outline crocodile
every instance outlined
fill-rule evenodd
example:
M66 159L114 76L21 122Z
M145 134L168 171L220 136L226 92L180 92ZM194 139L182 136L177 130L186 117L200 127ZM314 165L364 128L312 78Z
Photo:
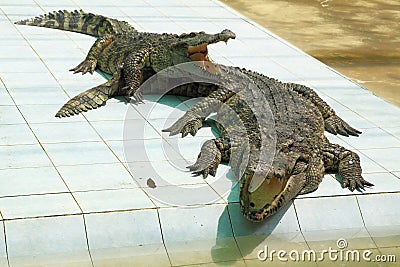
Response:
M232 171L240 183L240 205L243 215L251 221L260 222L271 216L288 204L297 196L315 191L323 179L325 172L332 172L340 175L343 188L362 190L374 185L363 179L359 155L337 144L330 143L325 135L324 130L334 134L358 136L361 132L352 127L339 117L331 107L312 89L303 85L292 83L284 83L256 72L240 68L219 65L219 84L216 90L193 106L171 126L163 130L171 135L181 134L185 136L189 134L195 135L202 126L205 119L212 113L216 112L216 124L220 136L207 141L202 146L197 161L188 167L194 174L206 176L210 175L215 176L218 166L222 161L231 163ZM269 160L265 152L270 153L273 152L273 157ZM248 144L244 145L246 139Z
M68 117L102 106L110 97L119 96L128 96L141 103L143 98L140 86L148 77L168 67L185 62L194 61L210 72L216 72L212 64L206 64L202 62L211 62L208 52L207 45L236 38L232 31L226 29L216 34L210 34L203 32L195 32L179 34L139 32L126 22L77 10L71 12L65 11L55 11L37 17L19 21L14 24L51 28L87 34L98 38L90 49L84 61L70 70L76 73L93 73L96 69L113 76L111 79L100 85L85 91L72 98L56 113L55 117Z

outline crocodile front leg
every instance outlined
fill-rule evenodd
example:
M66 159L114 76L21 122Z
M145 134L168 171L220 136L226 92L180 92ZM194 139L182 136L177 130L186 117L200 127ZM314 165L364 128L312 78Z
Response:
M75 115L84 112L88 110L95 109L100 106L104 104L110 97L114 96L119 95L119 89L121 86L121 71L117 72L119 73L114 74L113 78L104 83L100 85L90 89L76 96L71 99L57 112L55 116L60 118L63 117L67 117Z
M348 135L357 136L362 133L351 126L338 116L336 114L334 110L322 99L318 95L315 91L308 87L303 85L292 83L286 83L285 85L310 101L316 106L321 113L324 119L325 130L335 135L338 134L345 136L350 136Z
M111 45L111 44L115 39L116 38L112 35L106 35L102 37L96 40L96 41L90 49L87 56L84 61L74 68L70 69L71 72L72 70L75 74L76 73L82 72L82 76L83 75L89 72L92 74L96 68L98 59L105 49Z
M230 154L229 145L229 141L224 136L220 138L214 139L206 141L203 145L200 153L196 162L192 165L187 167L195 174L201 175L205 178L209 175L215 176L217 168L221 161L221 159L228 160Z
M204 119L212 113L218 111L222 104L224 102L235 94L231 91L224 88L220 88L213 92L207 97L203 99L193 106L180 118L173 125L166 129L161 130L164 132L170 132L170 136L175 135L181 133L183 138L190 133L193 137L202 126Z
M364 186L373 186L373 184L363 179L359 156L355 153L339 145L335 144L329 144L324 147L323 152L323 156L326 170L331 171L338 171L342 181L342 187L344 188L348 187L352 192L356 189L364 190Z

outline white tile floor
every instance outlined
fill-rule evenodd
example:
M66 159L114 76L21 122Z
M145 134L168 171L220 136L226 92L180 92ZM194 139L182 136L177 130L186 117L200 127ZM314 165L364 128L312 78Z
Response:
M190 264L248 266L257 266L257 251L267 244L274 249L325 249L336 246L337 238L345 237L352 249L372 248L375 254L400 254L400 216L398 206L400 195L400 109L375 96L270 32L215 0L194 1L184 0L104 0L100 1L68 0L26 0L20 1L0 0L0 130L0 212L3 229L0 233L0 266L64 265L73 266L158 266L181 266ZM154 97L146 96L146 105L132 106L122 99L112 99L103 107L72 118L58 119L53 116L68 98L105 81L101 75L74 75L67 71L82 60L94 41L92 37L49 29L13 25L14 21L65 8L69 10L78 9L126 20L139 30L162 32L206 31L212 33L228 28L237 33L237 39L210 47L210 53L216 62L250 68L281 80L302 83L313 87L345 120L364 131L360 138L327 136L332 140L360 153L365 178L377 185L364 193L342 190L334 175L327 175L317 191L300 197L264 224L250 223L241 215L238 200L238 190L227 165L219 166L219 179L193 177L183 168L196 158L201 143L213 136L210 128L202 129L196 138L161 138L161 129L183 113L187 107L176 109L185 99L171 96L162 99L145 120ZM155 190L149 187L149 178L162 177Z

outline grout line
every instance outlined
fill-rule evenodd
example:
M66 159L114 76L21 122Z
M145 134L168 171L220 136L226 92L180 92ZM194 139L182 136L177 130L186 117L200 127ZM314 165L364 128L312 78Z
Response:
M375 241L375 240L372 236L365 223L365 219L364 218L363 213L360 206L358 197L356 196L355 196L358 209L359 209L359 211L363 224L364 228L367 232L372 241L377 249L379 250L379 247Z
M94 267L93 259L92 254L90 248L88 234L86 221L85 216L85 214L82 214L82 217L84 226L85 236L87 247L88 252L92 266L93 267Z
M5 246L5 250L7 261L8 266L10 267L9 253L8 249L7 238L5 224L5 222L3 218L2 212L0 210L0 216L2 223L3 227L3 231Z
M156 208L157 216L159 225L160 233L163 245L169 261L170 265L171 266L172 266L172 262L171 257L168 251L165 240L163 231L161 222L161 218L159 212L159 208Z

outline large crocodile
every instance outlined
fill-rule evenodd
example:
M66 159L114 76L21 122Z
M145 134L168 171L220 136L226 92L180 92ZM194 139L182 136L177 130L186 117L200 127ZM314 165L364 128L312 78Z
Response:
M103 105L112 96L131 96L138 101L142 101L142 94L139 88L146 78L156 72L177 64L190 61L202 62L210 61L207 49L207 45L222 41L227 42L230 38L235 38L235 34L228 29L216 34L208 34L204 32L194 32L187 34L176 34L139 32L126 22L113 19L99 15L76 10L72 12L64 11L56 11L37 17L16 22L17 24L59 29L87 34L98 38L91 48L85 60L70 71L77 73L93 73L97 69L107 74L112 75L112 79L100 85L90 89L72 98L57 112L56 117L62 117L71 116ZM212 65L208 64L210 68L206 71L214 72Z
M217 125L221 133L219 137L205 142L195 164L188 167L191 171L205 177L209 174L214 175L221 161L231 161L233 173L240 178L240 206L245 217L252 221L259 222L272 215L298 195L308 193L317 189L326 171L339 172L343 188L347 187L352 191L373 185L362 178L359 155L339 145L330 143L324 134L324 129L335 134L358 136L361 132L353 128L336 115L332 108L311 89L302 85L291 83L283 83L256 72L232 67L219 66L220 85L218 89L192 107L170 127L164 130L172 135L180 133L184 136L190 133L194 136L206 117L213 112L217 112ZM264 154L275 152L271 160ZM243 145L247 139L248 145Z

